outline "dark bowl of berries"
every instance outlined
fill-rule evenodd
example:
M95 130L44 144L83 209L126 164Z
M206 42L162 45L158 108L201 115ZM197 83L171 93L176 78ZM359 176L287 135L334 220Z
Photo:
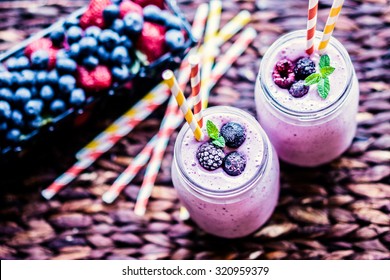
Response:
M173 0L91 0L88 6L72 13L68 18L59 21L4 53L0 54L0 161L8 156L17 157L43 135L60 129L62 123L81 123L83 118L90 115L92 108L102 107L103 101L115 96L122 96L121 105L123 110L127 108L160 81L162 71L168 68L172 69L177 68L190 47L196 43L190 31L189 23L185 19ZM123 106L123 100L130 103Z

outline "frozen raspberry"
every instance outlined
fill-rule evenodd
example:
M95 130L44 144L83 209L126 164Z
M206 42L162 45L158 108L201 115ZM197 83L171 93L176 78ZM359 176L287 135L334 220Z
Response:
M233 148L238 148L245 141L246 137L246 133L244 127L240 124L233 122L228 122L222 126L221 131L220 133L225 140L226 146Z
M303 80L311 74L316 72L315 65L315 63L311 60L308 58L305 57L298 60L294 68L294 70L295 76L297 80Z
M275 66L272 75L273 80L279 87L287 89L288 88L295 82L295 77L294 70L293 72L294 67L291 61L287 59L283 59L283 60L278 61Z
M241 174L244 170L246 166L246 160L245 156L238 152L234 151L234 152L229 153L225 158L223 162L223 170L228 174L232 176L237 176Z
M298 98L302 97L307 94L309 90L309 86L306 86L304 81L302 80L300 80L296 82L290 87L289 92L292 96Z
M196 156L201 166L208 170L214 170L218 168L222 165L225 155L222 149L209 142L206 142L199 147L197 151Z

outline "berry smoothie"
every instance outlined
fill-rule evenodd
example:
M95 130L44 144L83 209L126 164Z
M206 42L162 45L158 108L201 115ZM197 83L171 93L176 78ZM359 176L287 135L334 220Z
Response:
M231 107L217 106L204 110L204 125L203 130L206 136L205 140L201 142L196 141L191 130L187 124L183 126L176 140L172 168L172 180L181 201L188 210L192 219L204 230L209 233L226 238L236 238L250 234L266 222L271 215L276 205L279 192L279 165L276 153L264 132L256 120L246 112ZM219 131L221 135L214 135L215 141L208 134L208 121L212 122ZM223 148L216 142L220 141L222 136Z
M320 55L316 50L310 57L305 53L306 39L306 31L296 31L283 36L270 47L264 56L261 65L255 91L255 98L258 117L260 123L263 127L282 160L295 165L310 167L317 166L328 162L340 156L349 146L355 134L357 125L356 118L358 107L359 94L358 83L352 63L346 50L335 38L331 38L325 53ZM321 33L317 33L315 45L318 45ZM329 86L328 90L324 88L325 78ZM315 80L311 85L306 84L310 79Z

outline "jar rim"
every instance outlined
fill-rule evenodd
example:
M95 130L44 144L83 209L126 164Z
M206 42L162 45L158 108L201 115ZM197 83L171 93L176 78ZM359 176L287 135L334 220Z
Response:
M333 46L342 57L346 64L347 74L347 80L340 96L331 103L324 107L317 110L307 111L297 111L282 105L277 100L271 93L266 82L266 77L262 78L269 69L269 57L273 54L273 50L279 47L287 41L293 39L302 38L306 38L306 30L298 30L286 34L277 39L267 50L262 59L258 77L259 83L266 100L269 104L279 112L289 117L303 121L311 121L324 118L336 111L344 104L349 94L352 85L353 73L354 73L352 63L348 53L344 47L336 38L332 37L330 38L329 45ZM316 31L315 38L321 40L323 32Z
M190 129L189 125L185 123L179 133L175 142L174 149L174 162L177 166L180 174L190 188L197 193L212 198L216 198L221 197L226 198L235 196L243 193L253 188L263 175L264 172L268 164L269 158L269 141L264 131L256 119L248 113L240 109L228 106L214 106L203 110L203 117L215 114L221 112L239 116L243 118L253 125L258 130L262 140L263 157L260 166L253 176L245 182L233 188L226 190L214 190L201 185L193 180L186 171L181 156L181 150L184 137Z

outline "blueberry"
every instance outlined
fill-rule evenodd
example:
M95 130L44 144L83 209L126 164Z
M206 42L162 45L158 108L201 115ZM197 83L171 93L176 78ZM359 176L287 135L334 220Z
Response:
M99 27L95 26L91 26L87 28L86 28L85 32L85 36L88 37L92 37L96 39L98 39L101 32L101 29Z
M67 36L67 40L69 45L73 44L73 43L77 42L81 39L82 35L82 29L80 27L76 26L71 26L68 30L66 34Z
M78 88L74 90L71 93L69 101L70 104L77 107L81 106L85 101L86 99L85 93L83 89Z
M302 97L307 94L309 90L309 86L306 86L304 81L303 80L299 80L293 84L292 85L289 90L289 93L294 97L298 98Z
M137 13L133 12L129 12L131 13L127 13L123 19L124 23L124 33L128 35L129 36L133 36L139 34L142 30L144 22L143 17Z
M120 14L120 10L118 6L113 4L109 5L103 10L103 16L104 20L106 23L110 23L114 21L119 15Z
M27 70L20 71L23 78L23 80L21 80L18 82L22 84L20 85L30 86L35 85L36 81L36 73L34 71L25 69Z
M238 152L234 151L234 152L229 153L224 159L222 167L224 171L228 174L232 176L237 176L241 174L244 170L246 166L246 160L245 156Z
M6 101L0 101L0 120L6 120L10 118L11 116L11 108L10 104Z
M74 77L70 75L65 75L59 78L59 89L61 92L62 93L68 94L69 93L74 89L75 89L76 83L76 81Z
M6 132L8 128L8 125L6 121L0 121L0 133L2 132Z
M11 143L16 143L20 141L21 133L19 129L13 128L15 129L11 129L6 135L6 140Z
M181 30L182 26L182 21L179 17L175 16L170 16L172 17L168 17L165 22L165 27L166 25L167 29L172 29Z
M246 133L244 128L241 124L234 122L228 122L222 126L221 131L220 130L221 135L225 140L226 146L233 148L237 148L242 145L246 138Z
M41 114L43 108L43 104L42 100L38 99L32 99L25 104L24 109L25 115L29 117L34 118L39 115Z
M128 68L124 65L121 66L123 67L113 67L112 70L112 75L114 79L121 82L125 81L129 78L130 74Z
M50 110L52 114L56 116L66 111L66 105L64 101L60 99L55 99L50 105Z
M11 121L13 125L19 128L22 128L24 126L24 122L23 115L20 111L16 110L14 110L11 115Z
M12 84L12 77L11 73L7 71L2 71L4 72L0 72L0 87L10 87Z
M10 72L11 78L11 85L17 88L25 85L25 80L21 73L19 72L12 72L11 74Z
M131 60L128 53L127 49L123 46L118 46L112 51L111 58L111 62L114 64L119 65L126 64L130 64Z
M73 60L77 60L79 58L80 54L80 45L77 43L73 43L70 47L69 54L70 58L75 59Z
M41 70L42 71L38 71L35 76L36 82L36 83L38 86L42 86L42 85L46 84L48 79L47 80L48 73L47 71Z
M80 52L83 54L92 54L96 51L97 45L97 41L95 38L91 37L83 37L79 42L80 48Z
M29 89L22 87L16 90L14 97L14 102L19 105L23 105L28 102L31 98L31 92Z
M102 31L99 37L99 40L104 47L108 50L112 50L117 44L118 43L120 38L118 34L118 33L115 32L109 29L107 29Z
M50 71L47 76L47 82L51 85L57 85L58 83L59 76L57 70L54 69Z
M17 60L17 69L18 71L22 70L27 69L30 67L30 63L29 59L25 56L20 56Z
M18 70L18 65L17 58L15 57L10 57L5 63L6 68L7 66L8 71L18 71L19 69Z
M120 45L124 46L128 51L131 51L133 48L133 42L126 36L121 36L120 41Z
M143 14L145 21L158 22L162 22L163 20L160 14L161 14L161 9L158 7L154 5L147 5L149 6L145 6L143 10Z
M174 29L170 29L172 30L168 30L165 35L165 41L166 45L170 51L176 51L184 48L185 43L185 39L183 34L179 31Z
M69 58L69 56L68 52L64 49L60 49L56 54L56 59Z
M36 69L47 69L49 61L49 54L47 51L43 50L38 50L34 52L33 52L31 56L31 66Z
M56 68L59 74L68 74L73 73L76 71L77 67L77 65L75 61L69 58L63 58L56 61Z
M85 67L89 69L93 69L97 67L99 63L99 59L94 56L90 56L92 55L85 57L82 62L82 63Z
M39 94L43 101L49 101L53 99L54 97L54 92L53 88L49 85L44 85L41 89Z
M99 61L101 61L105 63L109 62L111 55L103 46L100 46L98 49L98 57Z
M64 40L65 36L65 29L62 27L58 27L50 33L50 38L54 46L60 47L62 44Z
M13 100L13 92L8 88L0 88L0 100L3 100L8 102L12 102Z
M76 28L79 24L79 19L75 17L70 17L64 22L64 26L67 30L68 29L73 26L76 26Z
M33 86L34 87L30 87L31 97L31 98L35 98L37 97L39 93L37 87Z
M111 29L117 33L119 34L123 34L124 28L124 24L123 20L119 19L115 19L113 23L111 24L110 29Z
M43 120L41 116L36 116L36 117L32 119L27 121L27 128L31 130L35 130L39 128L42 124Z

